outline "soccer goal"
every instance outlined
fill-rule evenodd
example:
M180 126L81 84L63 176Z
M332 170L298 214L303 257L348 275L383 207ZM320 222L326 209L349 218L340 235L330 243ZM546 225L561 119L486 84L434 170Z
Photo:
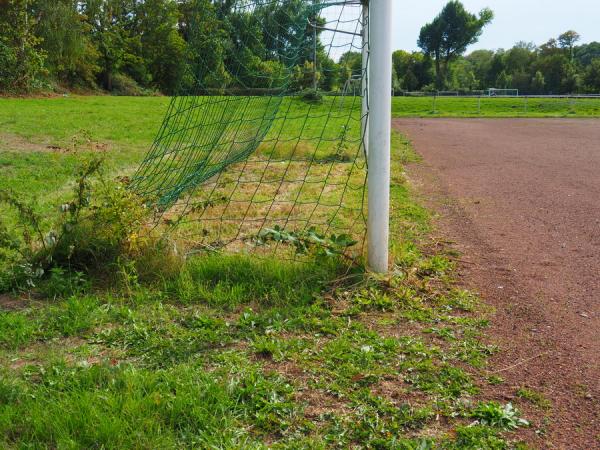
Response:
M487 90L486 94L490 97L518 97L519 95L519 90L517 89L505 89L491 88Z
M329 253L344 249L344 253L359 257L367 251L369 266L376 272L388 271L390 157L392 0L235 0L203 12L197 23L187 24L190 41L206 55L191 64L189 76L195 80L193 86L172 99L154 143L132 180L131 187L154 208L157 224L165 225L193 252L217 249L296 257L316 242ZM210 16L214 30L207 33L205 19Z

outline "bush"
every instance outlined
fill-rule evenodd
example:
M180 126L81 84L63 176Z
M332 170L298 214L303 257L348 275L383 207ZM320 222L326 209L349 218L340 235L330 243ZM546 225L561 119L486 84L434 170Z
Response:
M20 244L1 222L0 225L0 292L8 291L13 284L13 278L24 278L16 275L18 272L23 271L24 268L19 265L23 262L19 252Z
M82 163L77 173L71 200L60 205L55 217L42 217L33 205L25 203L10 191L0 191L0 202L15 210L21 234L0 223L0 291L32 289L41 282L41 290L52 296L80 290L86 286L85 278L110 276L122 272L122 267L127 267L128 272L135 271L137 277L149 278L172 273L179 267L180 259L173 244L165 241L151 225L153 210L147 207L143 199L127 188L123 182L109 180L103 172L104 158L95 156Z
M21 2L9 1L0 2L0 91L9 92L30 92L45 87L42 79L47 73L44 64L47 55L40 49L41 39L29 32L27 13Z
M143 88L133 79L126 75L122 74L114 74L112 81L112 94L120 96L145 96L153 94L153 92Z
M307 103L316 104L321 104L323 101L323 95L320 90L310 89L305 89L299 93L299 98Z

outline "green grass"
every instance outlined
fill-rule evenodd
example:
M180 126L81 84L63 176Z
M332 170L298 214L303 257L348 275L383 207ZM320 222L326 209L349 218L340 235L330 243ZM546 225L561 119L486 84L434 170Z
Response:
M140 164L155 138L168 106L170 99L163 97L73 97L63 98L37 99L0 99L0 189L9 188L30 197L37 197L42 206L54 203L64 191L78 160L73 151L94 152L108 148L110 168L115 172L131 175ZM278 110L275 120L257 153L263 159L286 160L290 157L307 159L326 160L335 154L337 142L342 133L346 133L349 148L340 149L353 158L360 131L360 109L356 99L333 98L320 104L310 106L298 100L284 99ZM324 177L328 168L324 163L324 173L310 173L311 177ZM317 141L321 141L316 151L314 146Z
M346 448L352 445L389 448L507 448L506 432L518 424L518 414L495 403L473 403L485 382L477 373L493 350L479 340L486 324L480 320L476 298L449 286L441 287L442 271L418 276L406 262L398 261L398 270L406 272L387 281L358 274L348 282L330 284L341 277L340 266L301 265L249 258L216 255L192 260L180 277L166 285L139 287L129 296L99 292L90 296L69 298L49 304L39 303L23 311L4 312L0 318L0 362L0 428L4 447L110 448L261 447L270 442L280 448ZM474 429L463 426L480 418L483 422Z
M95 140L106 143L113 143L123 150L128 146L145 147L151 143L162 120L170 99L163 97L146 97L72 96L67 97L32 99L6 98L0 99L0 129L4 133L13 133L38 143L47 143L61 146L69 144L72 138L84 130L89 132Z
M600 117L600 99L529 98L524 97L514 98L492 98L488 97L476 98L439 97L435 99L431 97L394 97L393 102L393 117L500 117L507 118L518 117L547 118L560 117Z
M418 160L406 139L394 134L392 208L394 274L382 278L336 261L303 263L216 253L190 258L176 276L144 285L131 276L123 286L89 288L78 284L74 295L62 286L59 274L45 292L55 295L22 300L22 308L0 311L0 448L279 448L502 449L515 447L518 436L513 429L524 425L517 412L508 405L482 400L492 378L486 376L486 360L498 350L483 338L487 324L486 311L476 296L457 287L452 255L428 245L429 214L416 200L404 177L403 164ZM95 141L108 142L115 171L127 169L151 141L166 99L117 99L104 97L39 100L0 100L0 106L10 103L12 122L1 132L24 137L30 142L63 145L81 128L88 128ZM14 148L0 149L2 184L39 197L48 208L64 189L77 157L66 153ZM46 116L53 103L60 116L55 125ZM524 390L521 396L535 400Z
M117 149L128 151L132 148L146 148L153 140L170 100L165 97L83 97L74 96L65 98L21 99L0 98L0 129L3 134L9 133L23 137L31 142L49 145L68 146L73 138L85 130L97 141L113 144ZM481 98L481 116L518 117L522 116L543 117L600 116L600 101L596 99L533 99L526 100L522 98ZM437 115L448 116L478 116L477 98L439 97L436 102ZM433 116L433 98L395 97L393 101L393 116ZM313 116L319 116L331 110L327 101L322 105L313 106ZM281 109L291 117L300 112L296 106L284 102ZM332 132L339 132L337 125L342 126L341 122L332 124ZM297 129L288 132L296 135Z
M68 151L74 147L94 151L105 145L110 149L110 159L113 170L131 174L153 141L169 102L165 97L72 97L34 99L0 98L0 189L9 187L32 196L54 200L68 180L77 158ZM393 101L393 115L397 117L594 117L600 116L600 100L529 99L525 108L525 99L483 98L481 102L481 113L477 112L477 99L469 99L448 97L437 99L435 114L432 98L395 97ZM264 154L276 158L287 158L294 147L296 157L308 156L312 150L304 145L296 146L294 140L274 146L270 144L285 127L285 136L307 140L322 138L324 142L316 156L326 158L335 150L331 145L341 134L344 126L349 126L348 139L355 140L359 129L359 116L354 115L348 123L349 100L332 99L310 107L310 118L306 124L301 118L306 110L304 103L286 100L281 106L278 116L292 118L287 120L276 120L261 149ZM325 134L321 136L324 119L328 120Z
M516 395L521 398L528 401L537 407L543 410L547 411L551 409L552 403L549 399L544 396L544 394L535 390L524 387L517 389Z
M144 154L151 144L165 112L169 99L161 97L137 98L103 97L63 97L47 99L0 99L0 189L9 188L23 195L37 198L40 204L49 208L67 189L66 183L72 180L78 157L71 151L75 148L81 151L98 151L106 146L110 154L109 163L113 170L131 173L139 164Z

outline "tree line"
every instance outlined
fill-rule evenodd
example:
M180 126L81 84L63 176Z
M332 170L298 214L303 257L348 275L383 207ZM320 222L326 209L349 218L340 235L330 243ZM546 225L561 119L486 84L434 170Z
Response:
M282 89L335 91L343 88L361 69L361 53L349 51L335 61L329 57L319 38L324 20L314 15L309 2L298 0L259 3L255 8L237 8L238 0L0 0L0 92L19 93L40 90L103 90L118 94L140 95L158 92L169 94L207 90L237 89L241 92ZM393 84L395 92L447 90L471 92L490 88L513 89L532 94L555 94L600 92L600 43L579 44L580 37L575 31L568 31L542 45L520 42L508 50L478 50L466 55L467 48L478 41L486 25L493 21L493 12L487 8L476 14L468 12L459 0L451 0L433 20L422 28L418 41L421 52L396 51L393 56Z
M259 2L252 7L240 7L240 1L231 0L0 0L0 91L25 92L40 89L102 89L113 93L132 94L157 91L167 94L198 91L198 86L207 90L239 89L244 90L294 88L301 89L315 85L322 90L334 90L350 69L335 62L328 57L319 39L323 22L305 0L285 0L281 2Z
M564 39L550 39L547 43L537 46L531 43L519 42L509 50L477 50L465 56L457 56L449 63L446 75L442 83L436 83L436 75L433 60L420 52L396 51L393 56L395 72L394 88L397 93L405 91L432 91L441 90L470 92L492 88L505 89L516 89L525 94L555 94L600 93L600 42L572 46L566 45ZM577 35L573 32L566 32L570 35Z
M454 0L447 3L438 16L422 28L418 41L421 52L398 51L394 53L394 87L396 92L448 90L469 92L491 88L504 89L515 89L528 94L555 94L600 93L600 42L578 45L581 36L573 30L567 31L539 46L532 43L518 42L509 50L477 50L465 56L468 46L477 42L484 29L493 19L494 13L486 8L478 14L468 13L460 1Z

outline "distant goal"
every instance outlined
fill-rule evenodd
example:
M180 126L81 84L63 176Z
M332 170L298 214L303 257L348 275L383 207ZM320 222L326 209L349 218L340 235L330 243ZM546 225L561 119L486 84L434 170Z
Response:
M486 95L490 97L518 97L519 95L519 90L517 89L505 89L491 88L486 91Z

